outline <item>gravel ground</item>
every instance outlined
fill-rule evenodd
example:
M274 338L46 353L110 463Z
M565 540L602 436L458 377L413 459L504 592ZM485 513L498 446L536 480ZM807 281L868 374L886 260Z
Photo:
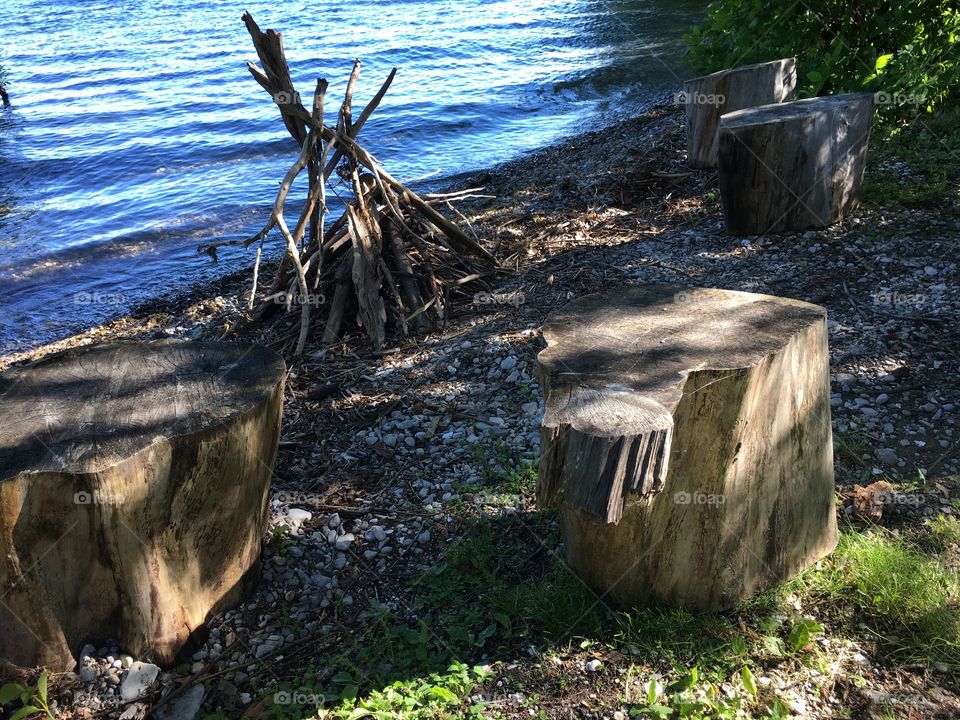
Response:
M257 703L286 664L302 667L324 656L314 633L344 634L369 602L398 603L392 585L435 564L438 552L461 529L465 515L531 517L529 497L493 497L483 486L488 472L520 470L538 457L542 398L533 370L544 317L574 297L613 286L663 281L788 296L824 305L829 312L833 415L842 513L855 519L863 512L855 491L881 478L892 485L877 501L883 522L893 525L951 511L958 492L958 299L956 242L960 215L930 210L892 211L870 206L828 230L734 239L724 233L714 174L685 168L681 113L665 107L594 134L587 134L462 181L464 186L483 183L498 199L460 206L479 233L505 258L501 285L454 311L446 328L422 340L401 339L380 358L370 358L358 334L334 348L313 347L290 369L283 436L272 493L271 516L260 584L251 599L211 620L208 633L177 668L157 675L138 696L124 700L124 683L135 660L116 647L88 648L77 672L57 679L59 707L78 716L141 718L161 699L167 714L176 704L187 718L205 696L205 709L255 716ZM903 706L923 716L957 716L958 700L927 668L891 668L870 659L866 648L820 638L837 675L870 668L868 685L855 691L816 672L801 681L771 674L759 680L791 697L791 711L802 717L835 717L839 707ZM236 338L271 341L267 330L242 325L241 277L220 285L217 297L146 312L66 342L74 344L116 337L218 337L232 327ZM614 673L599 681L598 668L616 661L575 652L552 661L577 671L573 686L541 704L550 713L619 718L601 690L622 681ZM503 715L529 716L513 688L526 672L521 664L499 670L496 694ZM476 450L494 445L502 449L492 457ZM7 361L38 357L46 349ZM909 168L895 168L909 182Z

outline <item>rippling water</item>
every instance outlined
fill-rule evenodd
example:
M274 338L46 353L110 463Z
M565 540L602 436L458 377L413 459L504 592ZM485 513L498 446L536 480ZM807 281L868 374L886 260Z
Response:
M599 2L393 0L255 2L160 0L2 0L0 63L6 66L13 107L0 112L0 353L28 347L95 325L135 304L251 263L250 255L239 250L222 252L218 266L195 252L199 243L248 236L263 226L277 183L297 152L269 98L247 73L245 62L256 57L239 16L248 8L261 26L281 29L295 84L306 94L320 75L332 83L327 108L336 108L354 57L364 60L354 106L362 107L394 65L400 69L388 96L361 133L365 144L399 178L437 184L447 175L491 165L552 140L600 116L638 108L658 94L676 88L682 75L680 35L700 16L704 0Z

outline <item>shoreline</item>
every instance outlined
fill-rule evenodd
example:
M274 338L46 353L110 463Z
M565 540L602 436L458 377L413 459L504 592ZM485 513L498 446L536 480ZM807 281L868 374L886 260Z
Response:
M313 332L303 358L284 351L296 315L254 327L236 322L250 276L240 276L175 303L142 308L144 313L33 351L21 363L62 347L105 339L222 336L268 344L284 352L290 369L261 580L251 598L210 620L210 634L159 681L148 707L172 692L207 684L205 708L227 718L277 709L279 693L338 693L340 672L358 686L353 699L338 694L329 709L373 701L400 682L401 693L415 693L416 678L440 677L457 661L488 666L496 679L475 678L445 712L483 702L509 718L568 718L571 707L596 719L624 711L623 695L643 698L648 681L682 682L684 669L698 665L719 696L759 714L776 699L797 716L829 719L844 707L867 713L904 705L928 717L960 713L960 666L942 657L922 665L899 657L872 623L883 613L815 590L856 559L839 551L784 589L720 616L670 616L640 609L625 619L566 573L556 519L533 503L543 398L534 372L544 318L573 298L612 286L663 282L765 293L813 302L827 308L839 519L847 538L901 538L934 548L931 521L960 513L960 388L958 268L951 250L960 226L960 210L897 206L878 180L923 183L923 179L875 154L868 163L870 199L847 220L823 230L741 238L725 234L714 172L686 168L682 109L659 105L638 116L571 137L462 180L465 187L483 183L496 198L457 205L504 266L493 292L511 294L518 302L462 304L453 308L446 326L421 338L392 337L384 354L374 356L356 331L326 349ZM124 649L104 646L86 664L97 671L91 684L67 677L58 689L65 705L115 717L108 658ZM864 515L857 487L881 479L915 502L886 505L878 519ZM765 636L786 642L797 619L812 620L821 630L799 649L768 653ZM756 694L743 691L739 677L749 661L758 677ZM887 297L921 298L905 310ZM311 513L292 530L291 509ZM279 708L309 718L317 707ZM960 548L943 562L960 569ZM739 638L745 652L725 651ZM412 638L429 622L424 642Z
M179 291L174 296L148 298L131 307L125 314L77 333L33 347L0 355L0 370L61 350L98 341L135 337L138 331L159 333L165 326L172 330L177 324L177 315L194 316L199 320L208 301L218 303L217 299L228 295L234 300L244 291L249 297L249 287L252 276L253 260L250 264L209 281L198 282ZM486 169L455 172L443 178L436 192L447 192L457 188L489 183L498 176L508 174L525 165L532 159L561 152L573 141L586 135L606 132L669 106L662 101L673 95L669 93L653 93L645 104L646 109L628 119L611 123L598 130L575 132ZM279 261L263 261L261 265L261 277L269 274ZM219 320L218 312L224 308L207 308L209 322ZM228 303L231 311L241 312L242 303ZM499 187L509 192L511 183L503 183ZM414 182L410 188L418 188Z

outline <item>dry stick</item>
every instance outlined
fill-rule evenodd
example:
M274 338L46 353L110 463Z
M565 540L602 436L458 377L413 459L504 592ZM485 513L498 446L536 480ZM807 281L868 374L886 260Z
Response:
M344 101L342 105L338 119L338 132L349 137L352 130L352 95L361 70L361 61L355 58L353 67L346 87Z
M394 231L393 224L390 218L384 218L382 225L382 233L385 243L391 250L396 267L400 271L399 284L402 291L407 300L407 305L412 309L422 306L423 302L415 282L411 263ZM418 316L416 326L418 330L424 330L429 324L425 317Z
M350 232L353 242L353 255L354 259L352 273L361 320L367 335L377 353L382 349L385 336L384 320L385 310L382 298L379 293L380 281L377 262L379 255L379 227L375 227L371 221L365 200L365 191L355 167L353 173L353 184L356 201L347 207Z
M352 253L347 253L340 262L337 273L337 282L327 319L322 341L326 345L330 345L336 341L345 312L350 293L350 286L352 282L352 266L353 258Z
M302 354L308 333L310 312L309 291L299 254L296 240L289 230L283 217L283 210L287 196L295 178L305 167L315 139L315 134L311 131L304 142L297 160L287 173L282 183L275 202L273 214L277 225L286 242L288 253L296 271L301 297L301 314L300 333L295 352L298 355Z
M310 220L309 238L306 245L320 247L322 243L321 238L324 218L318 206L314 203L309 214ZM322 188L325 182L322 174L323 162L317 153L311 153L308 162L308 197L313 194L312 189L318 185ZM323 125L323 108L324 98L328 83L325 79L318 78L314 94L312 111L313 123ZM321 139L320 144L324 145Z
M299 239L303 237L308 220L312 218L318 197L322 192L323 182L318 182L316 176L310 176L308 194L293 235ZM314 117L318 117L322 124L323 104L324 97L328 84L325 79L318 79L314 98ZM308 158L308 170L310 163L314 162L314 158Z
M422 196L425 200L432 200L447 199L454 200L458 199L462 196L482 191L486 188L482 186L481 187L469 188L457 191L446 193L429 193ZM480 197L493 198L497 196L477 196Z
M318 236L317 251L318 260L317 269L314 282L314 289L318 289L324 265L324 228L325 218L328 212L326 200L326 194L325 190L326 182L326 174L323 174L319 183L319 196L321 219L320 228ZM320 168L323 168L328 153L332 145L330 142L323 143L323 149L319 161Z
M422 239L415 234L411 234L411 242L417 249L423 261L423 265L427 271L428 277L427 282L429 285L429 296L439 300L439 292L440 284L435 275L430 258L429 251ZM440 303L437 310L438 316L442 315L443 309L442 303ZM424 294L421 293L421 299Z
M259 270L262 252L263 243L261 242L257 249L253 272L253 277L252 284L248 306L248 312L253 310L258 281Z
M366 105L355 123L352 124L349 135L351 139L356 138L365 123L372 113L380 103L388 90L396 74L397 69L393 68L386 79L370 102ZM329 163L325 166L324 173L324 177L329 177L333 172L337 165L344 155L343 151L338 148Z
M439 227L446 236L464 252L480 257L490 262L494 262L494 257L483 247L453 223L377 164L376 160L363 148L351 138L340 135L328 127L320 125L316 127L323 139L336 141L347 152L371 171L376 173L400 195L408 197L408 202ZM281 111L297 118L308 125L312 125L312 118L301 105L281 106Z
M390 271L382 255L379 259L380 270L387 286L393 296L398 308L397 315L400 321L403 334L407 336L409 332L404 312L405 311L404 304Z
M469 220L456 208L452 205L449 198L445 202L446 207L458 217L459 217L468 228L475 239L479 239L475 230Z
M262 65L262 71L252 63L248 63L248 68L255 79L273 98L275 103L280 107L283 121L292 137L302 146L306 138L306 129L289 118L283 108L299 105L299 100L291 79L282 44L282 35L269 28L266 33L262 32L250 14L246 11L242 17Z

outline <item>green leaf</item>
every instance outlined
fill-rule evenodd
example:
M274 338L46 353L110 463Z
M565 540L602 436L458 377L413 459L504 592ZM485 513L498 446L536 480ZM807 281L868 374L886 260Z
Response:
M692 667L689 672L670 685L670 690L679 691L687 690L696 685L698 674L698 667Z
M373 715L373 714L369 709L363 708L356 708L347 716L347 720L356 720Z
M813 83L818 85L823 82L823 76L821 72L815 70L807 72L807 78L809 82Z
M440 700L449 704L459 704L459 698L451 691L441 686L435 686L429 690L430 695Z
M893 57L893 53L887 53L889 54L880 55L877 59L875 63L875 70L878 74L888 64Z
M482 631L480 633L475 644L479 647L483 647L487 639L495 635L497 631L497 624L491 624Z
M37 684L37 693L42 703L46 706L47 702L48 674L45 670L38 679Z
M23 686L15 683L4 684L0 690L0 705L4 705L10 702L26 690Z
M770 635L762 637L762 642L765 650L768 653L775 656L780 656L784 654L785 646L782 639L778 637Z
M793 626L790 632L788 640L791 647L794 651L798 651L807 647L811 642L814 636L822 632L822 627L816 622L812 620L800 618Z
M743 657L747 655L748 651L747 645L745 639L742 637L738 636L731 641L731 650L738 656Z
M12 715L9 720L24 720L32 716L41 714L41 709L33 706L25 706Z
M647 688L647 701L648 705L652 705L656 703L658 695L657 683L655 679L649 681Z
M741 679L746 690L755 698L758 696L758 691L754 677L748 666L743 666L741 673Z
M673 708L657 704L654 703L649 706L648 710L654 713L663 717L667 717L673 714Z

